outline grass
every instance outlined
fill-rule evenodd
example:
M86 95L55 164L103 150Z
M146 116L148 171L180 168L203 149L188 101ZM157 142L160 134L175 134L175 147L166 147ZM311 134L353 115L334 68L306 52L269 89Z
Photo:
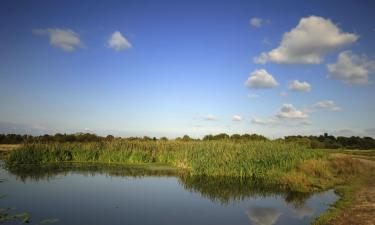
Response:
M375 161L375 150L340 150L335 152L345 154L358 158L361 158L370 160Z
M333 151L308 149L296 144L277 141L253 141L249 142L217 141L142 141L117 140L106 142L80 143L68 143L30 144L24 145L10 152L5 164L9 168L16 168L26 164L46 165L64 162L72 163L87 162L121 165L134 165L144 168L175 168L183 177L183 184L207 194L210 198L217 199L225 203L233 197L225 187L232 186L230 180L234 183L238 182L242 183L240 191L245 190L258 182L265 187L276 187L293 192L306 193L334 188L340 199L325 213L314 222L315 225L329 224L342 213L344 209L353 203L355 195L359 189L365 185L369 178L370 170L365 168L363 164L354 158L361 156L371 159L374 155L375 151ZM219 177L223 182L210 186L208 177ZM211 191L212 186L219 187L215 193Z
M23 145L20 144L0 144L0 159L6 158L6 157L11 151L20 147L21 146Z
M297 145L291 144L267 141L239 143L228 141L187 142L177 141L113 141L112 142L78 143L29 144L11 152L7 161L7 165L28 164L43 164L53 162L92 162L115 163L131 164L146 163L159 163L166 164L189 171L193 175L229 176L263 178L268 177L273 173L289 171L301 161L311 159L322 159L326 154L322 151L307 150Z
M374 179L374 177L369 170L363 172L358 176L354 177L349 181L335 186L335 193L341 198L333 204L328 211L323 214L312 223L314 225L323 225L332 224L343 212L346 209L354 204L356 199L356 195L360 189L367 185L370 179Z
M26 164L36 164L41 165L59 162L89 162L115 164L142 164L147 163L168 165L187 172L189 175L200 176L217 176L258 179L265 183L280 185L289 190L303 192L322 190L343 182L356 173L357 165L350 159L342 160L331 159L326 151L306 149L300 145L275 141L262 141L238 142L222 140L218 141L142 141L116 140L107 142L79 143L67 143L27 144L11 152L5 162L8 167Z

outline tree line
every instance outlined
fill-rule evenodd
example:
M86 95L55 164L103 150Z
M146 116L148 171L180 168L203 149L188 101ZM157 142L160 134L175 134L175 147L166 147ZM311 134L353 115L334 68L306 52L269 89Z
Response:
M37 136L13 134L0 134L0 144L17 144L35 142L45 143L52 142L98 142L103 141L124 140L161 141L168 141L168 137L163 137L159 138L146 136L142 137L114 137L113 135L101 136L95 134L87 133L64 134L58 133L54 135L48 135L48 134ZM356 136L348 137L336 137L325 133L324 135L316 136L288 136L274 140L274 141L291 142L299 144L312 149L375 149L375 140L371 137L360 137ZM213 135L206 135L201 139L197 138L193 138L187 135L175 138L176 141L207 141L224 140L240 142L253 141L272 141L264 136L256 134L234 134L230 135L225 133Z

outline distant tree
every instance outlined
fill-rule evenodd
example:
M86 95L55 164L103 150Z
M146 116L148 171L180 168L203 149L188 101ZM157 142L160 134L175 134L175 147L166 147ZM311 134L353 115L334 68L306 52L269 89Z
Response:
M221 133L213 136L214 140L225 140L230 138L231 137L227 134L225 133Z
M168 138L166 137L161 137L160 140L163 141L168 141Z
M116 138L112 135L107 135L105 139L107 141L112 141Z
M147 141L151 141L153 139L149 138L151 137L145 136L144 135L143 140Z
M207 141L214 140L214 139L213 135L209 134L211 135L205 135L202 140L205 141Z
M238 134L234 134L230 136L230 139L233 140L241 140L241 135Z
M183 141L191 141L192 140L188 135L184 135L182 138Z

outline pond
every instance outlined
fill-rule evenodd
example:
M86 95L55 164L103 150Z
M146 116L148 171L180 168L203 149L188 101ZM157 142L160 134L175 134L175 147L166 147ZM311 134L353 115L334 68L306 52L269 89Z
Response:
M107 224L148 225L177 225L246 225L310 224L313 219L326 210L338 198L332 190L326 192L311 194L305 194L287 193L279 191L277 187L270 187L253 181L229 178L220 178L194 177L171 170L158 169L148 170L136 167L110 166L86 164L60 164L41 167L31 166L8 170L0 168L0 195L4 195L0 200L0 209L10 215L27 212L30 216L27 222L31 224L99 225ZM21 224L20 218L5 222L5 224Z

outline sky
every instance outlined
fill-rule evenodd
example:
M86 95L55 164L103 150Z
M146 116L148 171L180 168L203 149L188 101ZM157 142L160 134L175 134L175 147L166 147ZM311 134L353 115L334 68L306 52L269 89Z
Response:
M375 136L375 75L375 1L157 1L59 1L55 0L39 1L0 1L0 133L44 134L86 132L102 135L113 134L117 136L161 136L174 137L187 134L193 137L221 133L257 133L273 138L289 135L319 135L325 133L342 136Z

